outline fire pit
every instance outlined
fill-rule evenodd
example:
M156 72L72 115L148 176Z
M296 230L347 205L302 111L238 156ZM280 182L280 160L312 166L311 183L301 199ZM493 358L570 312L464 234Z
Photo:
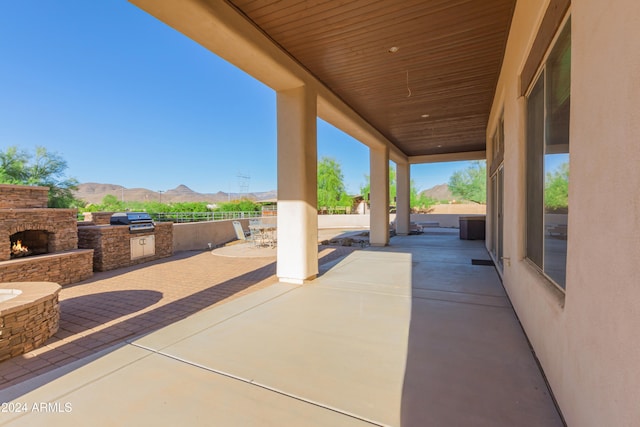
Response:
M58 284L49 282L15 282L13 283L0 283L0 362L10 358L30 351L42 345L58 330L60 311L58 300L58 295L61 288Z

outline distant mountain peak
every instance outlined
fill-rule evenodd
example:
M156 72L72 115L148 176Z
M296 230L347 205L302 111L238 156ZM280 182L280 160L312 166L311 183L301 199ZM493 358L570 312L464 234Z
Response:
M170 192L190 193L194 193L194 191L185 185L181 184L182 185L179 185L174 189L166 191L168 192L172 191Z
M421 192L421 193L428 197L432 198L436 200L453 200L454 198L447 184L443 183L444 184L439 184L435 186Z

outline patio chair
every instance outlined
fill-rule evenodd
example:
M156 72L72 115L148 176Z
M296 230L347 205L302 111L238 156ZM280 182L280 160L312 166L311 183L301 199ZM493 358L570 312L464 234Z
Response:
M275 248L277 244L277 232L275 229L268 231L268 243L271 248Z
M264 234L260 228L256 227L250 227L250 235L249 240L253 242L254 247L259 247L264 245L265 243L265 238Z
M232 223L238 240L247 240L247 238L249 234L249 232L243 230L241 223L238 221L233 221Z

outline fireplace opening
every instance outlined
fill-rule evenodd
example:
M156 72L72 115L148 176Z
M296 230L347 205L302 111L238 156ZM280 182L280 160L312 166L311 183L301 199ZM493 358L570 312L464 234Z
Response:
M46 231L38 230L26 230L14 234L10 236L10 243L11 259L33 255L48 254L49 235Z

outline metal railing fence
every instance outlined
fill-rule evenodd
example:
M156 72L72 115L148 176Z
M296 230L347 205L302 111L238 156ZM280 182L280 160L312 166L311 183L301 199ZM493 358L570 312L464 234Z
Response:
M242 212L179 212L157 213L150 213L150 215L154 221L161 222L166 222L187 223L192 222L215 221L252 218L262 217L261 211L244 211Z

